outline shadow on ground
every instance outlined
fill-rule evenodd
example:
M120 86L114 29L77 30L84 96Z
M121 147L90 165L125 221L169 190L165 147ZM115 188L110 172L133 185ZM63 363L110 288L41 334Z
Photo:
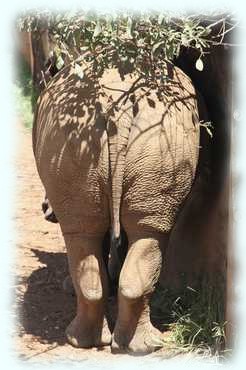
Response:
M20 319L25 332L38 337L39 341L45 343L57 343L60 345L66 344L65 330L67 326L73 318L75 314L75 306L76 302L75 297L66 293L63 289L62 285L63 281L68 274L67 258L66 253L60 253L44 252L33 248L32 251L41 263L47 265L32 272L26 282L28 287L24 295L24 299L20 314Z
M65 333L65 329L74 317L76 312L76 300L75 296L63 290L63 281L69 274L68 270L67 253L58 253L41 251L38 249L31 249L31 250L42 266L32 272L25 282L28 287L24 295L19 314L22 328L20 335L25 334L30 334L37 338L40 343L51 344L56 343L59 345L63 345L67 343ZM112 331L115 323L117 312L117 300L115 294L109 298L108 304L108 308L106 313L110 329ZM163 330L162 324L152 316L152 323L157 327Z

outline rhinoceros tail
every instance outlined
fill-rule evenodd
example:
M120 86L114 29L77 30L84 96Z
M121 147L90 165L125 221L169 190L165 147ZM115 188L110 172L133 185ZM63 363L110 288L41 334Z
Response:
M121 118L121 120L115 122L108 117L107 124L108 145L109 151L109 167L111 187L110 207L111 227L111 235L110 252L108 266L109 275L113 281L117 280L123 261L120 257L121 239L121 232L120 213L122 197L123 181L126 154L131 125L131 121Z
M109 149L109 167L111 187L110 211L111 221L111 227L112 235L113 239L120 239L120 213L122 194L123 176L124 172L127 147L131 124L130 120L122 119L122 117L120 121L115 122L109 118L107 121L108 147Z

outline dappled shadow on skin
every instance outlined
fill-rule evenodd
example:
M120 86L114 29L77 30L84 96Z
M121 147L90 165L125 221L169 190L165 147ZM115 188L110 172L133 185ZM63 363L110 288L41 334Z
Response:
M34 125L34 143L37 135L42 138L44 129L49 131L50 139L55 140L58 131L62 131L66 138L66 145L77 160L81 159L85 162L97 164L100 153L107 142L102 142L101 138L106 130L109 137L115 135L120 128L120 120L129 120L131 124L140 131L135 140L145 132L159 126L164 126L164 119L174 106L174 114L182 113L180 106L184 105L188 111L193 111L194 107L190 101L195 95L191 91L189 85L185 86L182 73L174 71L174 66L167 62L165 80L163 84L156 78L147 80L143 77L138 77L131 75L120 80L117 76L115 82L111 78L105 85L105 78L98 77L91 71L90 67L85 68L82 80L74 71L71 66L67 66L54 77L44 92L45 96L38 110L40 124L37 133ZM147 113L152 113L148 127L144 127L144 132L137 121L142 119L141 113L144 105L153 108ZM56 158L58 166L61 161L66 148L61 148ZM159 109L163 112L157 121L153 120L154 109ZM55 125L46 112L54 111ZM45 115L41 110L45 105ZM123 88L118 87L123 84ZM82 144L86 142L86 146Z
M187 171L189 178L194 177L194 163L197 150L189 140L181 138L191 135L193 130L192 124L188 127L185 122L193 122L193 126L198 126L195 103L195 92L190 82L168 62L165 73L163 85L157 78L148 79L131 74L121 79L115 71L98 78L88 65L84 69L83 79L78 76L72 66L66 67L51 80L43 94L37 110L38 125L34 125L34 149L40 176L61 225L65 224L64 232L88 231L94 222L93 214L98 216L93 233L97 234L105 232L109 225L108 197L110 193L117 194L117 206L120 201L122 189L117 185L123 183L123 168L130 151L140 147L145 151L147 144L156 137L156 153L160 156L163 168L169 180L168 189L163 188L163 193L167 193L168 198L173 198L172 189L178 188L177 174ZM62 203L67 204L71 193L78 208L67 206L67 218L58 209ZM89 215L80 199L88 199ZM67 219L72 220L71 227L67 231ZM56 204L58 192L61 196L60 205ZM83 214L83 228L79 221ZM93 194L99 194L96 202ZM80 191L80 197L76 196Z
M56 342L60 345L66 344L65 329L75 315L75 310L76 300L74 296L68 294L63 290L62 283L68 274L67 257L66 253L61 253L43 252L34 248L32 251L41 263L47 265L32 272L27 281L28 288L24 295L24 300L20 314L21 325L24 327L25 333L30 334L38 338L41 343L51 344Z

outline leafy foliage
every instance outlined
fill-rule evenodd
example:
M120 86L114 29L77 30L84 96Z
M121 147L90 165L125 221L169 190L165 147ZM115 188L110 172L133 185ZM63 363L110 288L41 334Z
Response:
M18 19L18 27L22 30L36 30L48 29L53 45L57 68L61 69L65 63L73 61L79 58L92 63L96 73L101 74L105 68L115 67L119 68L130 67L134 72L149 76L157 71L162 69L165 59L171 61L178 57L181 47L190 47L198 50L200 56L197 62L197 67L200 71L203 67L202 60L204 50L209 48L210 42L208 37L212 30L212 25L203 26L199 18L188 16L172 17L167 13L146 13L120 12L113 14L101 14L90 11L86 12L80 11L55 14L46 10L20 15ZM82 74L81 70L77 72Z

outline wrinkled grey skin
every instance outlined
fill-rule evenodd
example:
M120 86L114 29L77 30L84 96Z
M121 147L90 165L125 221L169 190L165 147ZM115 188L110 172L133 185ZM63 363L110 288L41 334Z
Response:
M199 152L199 120L205 117L199 117L196 93L188 77L173 65L167 64L168 81L165 86L164 95L160 95L157 89L152 87L143 79L127 73L122 80L117 70L107 70L98 81L89 68L84 67L84 76L82 80L77 76L73 66L68 66L55 76L39 99L33 129L33 148L39 174L62 231L67 249L70 272L77 297L77 314L66 330L68 341L76 347L86 347L110 345L114 352L125 351L136 354L150 353L160 347L160 332L150 323L149 310L149 300L159 275L170 232L184 201L191 190L197 168ZM108 294L108 278L103 257L102 242L106 232L110 227L113 232L112 245L109 257L109 270L115 271L114 248L120 235L121 223L126 232L128 240L128 251L123 265L120 271L118 291L118 314L113 333L110 332L105 314Z

